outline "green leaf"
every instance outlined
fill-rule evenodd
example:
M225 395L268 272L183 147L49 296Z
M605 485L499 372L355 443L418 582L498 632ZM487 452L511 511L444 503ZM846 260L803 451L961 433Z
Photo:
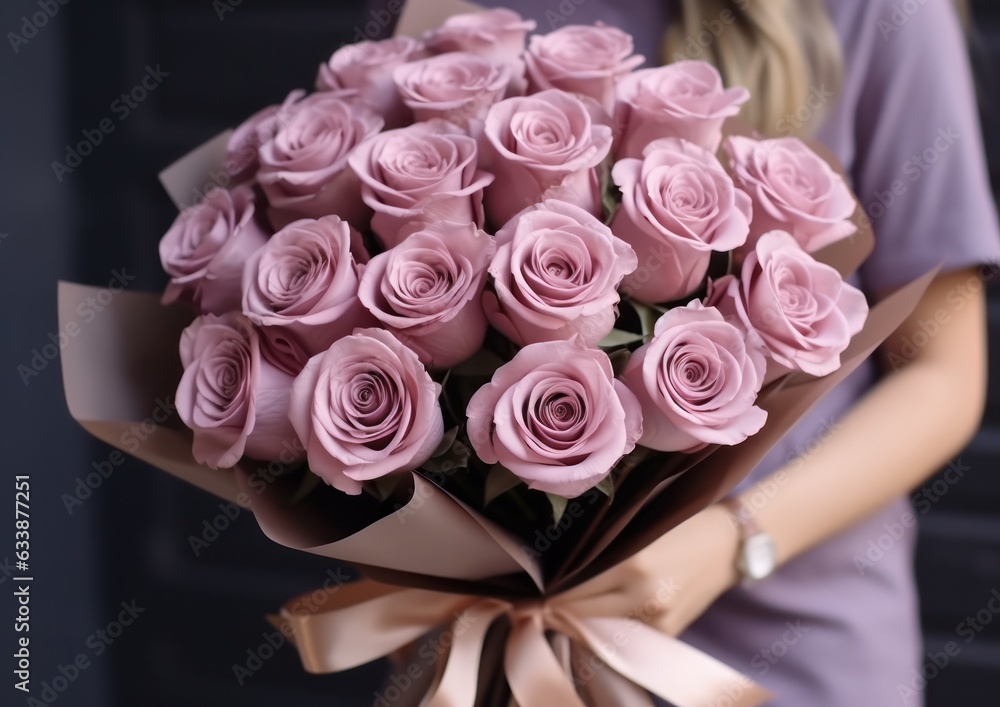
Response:
M605 216L604 225L610 225L620 204L621 198L621 194L617 187L609 180L609 184L605 189L602 196L602 203L604 210Z
M448 475L458 469L467 468L469 460L471 457L471 451L466 445L459 441L454 440L450 447L443 453L439 455L427 460L420 468L432 473Z
M643 337L651 338L654 332L656 322L664 312L664 310L633 301L631 305L636 312L640 320Z
M433 458L442 456L451 449L456 440L459 431L459 427L455 426L445 432L441 442L431 456Z
M488 505L494 500L511 489L515 488L522 483L520 479L500 464L494 464L487 473L484 494L484 505Z
M552 508L553 514L553 525L557 525L560 521L568 505L568 499L562 496L550 493L545 493L546 496Z
M607 496L610 502L614 500L614 487L613 474L609 474L594 487L600 492Z
M629 345L636 342L642 341L644 335L631 332L624 331L617 329L613 329L610 333L599 342L598 347L602 349L618 349Z

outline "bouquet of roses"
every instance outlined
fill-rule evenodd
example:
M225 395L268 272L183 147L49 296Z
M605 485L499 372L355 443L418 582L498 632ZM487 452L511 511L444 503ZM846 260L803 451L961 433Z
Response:
M430 632L451 627L452 637L421 691L425 705L468 705L515 699L520 706L643 703L646 689L683 706L741 689L733 704L758 704L763 693L724 666L635 620L633 606L579 604L580 587L729 491L794 421L864 358L905 315L925 283L916 283L869 314L864 294L843 280L867 254L871 234L845 181L831 164L801 140L746 137L731 120L750 95L742 88L724 88L717 70L698 61L640 70L630 36L611 26L567 26L544 35L511 10L454 15L432 30L342 47L320 69L314 92L296 91L165 171L162 179L183 210L159 245L169 280L161 307L145 296L127 296L63 358L70 410L90 431L114 444L120 424L151 395L176 390L174 404L185 429L163 424L135 455L252 510L265 533L281 544L355 563L371 578L306 606L292 603L274 621L296 643L309 671L341 670L402 650ZM70 312L82 289L64 285L60 305Z

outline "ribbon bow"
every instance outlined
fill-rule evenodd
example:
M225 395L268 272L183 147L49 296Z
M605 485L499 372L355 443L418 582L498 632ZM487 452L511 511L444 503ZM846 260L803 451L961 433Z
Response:
M620 595L582 596L575 590L538 600L516 601L397 587L366 580L309 594L309 601L290 601L271 621L292 638L306 670L313 673L340 672L392 654L434 630L444 628L450 632L448 655L421 703L422 707L474 707L479 666L487 631L496 620L506 615L511 625L504 652L504 671L518 707L586 707L577 689L584 688L602 705L651 705L646 690L680 707L707 707L718 704L755 707L771 695L725 664L629 616L636 608ZM590 676L574 675L566 663L567 655L558 655L559 640L550 642L547 631L570 642L575 650L592 658Z

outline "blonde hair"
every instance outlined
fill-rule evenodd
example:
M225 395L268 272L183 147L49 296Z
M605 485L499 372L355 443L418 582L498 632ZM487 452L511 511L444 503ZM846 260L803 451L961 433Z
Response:
M740 115L760 132L767 136L809 134L815 129L835 99L842 79L843 61L840 42L822 0L679 0L681 18L671 24L664 46L664 63L686 59L701 59L714 64L720 71L727 86L740 85L750 89L752 96Z

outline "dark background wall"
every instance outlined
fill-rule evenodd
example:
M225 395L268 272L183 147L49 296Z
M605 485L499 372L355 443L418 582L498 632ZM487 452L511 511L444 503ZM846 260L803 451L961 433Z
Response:
M21 18L39 12L38 0L8 0L0 11L0 30L24 35L28 43L0 42L0 301L3 345L0 349L0 437L4 475L1 507L13 505L12 475L32 474L32 648L34 696L63 705L370 705L381 674L378 665L336 676L309 676L302 671L291 647L260 651L270 629L261 617L295 594L315 587L340 570L334 563L284 550L266 541L244 512L215 538L204 530L222 511L216 501L134 461L125 462L85 501L67 508L65 499L94 465L108 467L110 449L85 437L65 412L57 363L50 363L25 380L18 371L57 334L54 284L57 278L103 284L117 268L135 275L132 290L157 290L164 284L154 245L175 215L154 174L181 154L264 105L278 101L294 86L311 86L317 64L367 21L362 4L313 0L266 3L261 0L150 0L144 3L41 0L59 11L30 37ZM1000 383L993 381L985 427L961 458L968 470L960 483L927 487L936 499L921 516L922 538L918 564L928 651L954 639L959 624L982 609L1000 583L1000 483L994 472L1000 459ZM1000 631L991 625L928 684L929 705L992 705L1000 671ZM985 88L984 120L994 179L1000 178L1000 102L991 74L1000 64L1000 6L983 1L974 3ZM116 126L72 172L57 177L50 163L66 160L66 147L106 117ZM123 118L112 102L141 81L149 66L165 74L161 84ZM0 539L0 624L8 630L13 611L9 540ZM993 360L1000 363L1000 301L990 297ZM117 633L122 603L134 602L137 619ZM22 704L26 697L2 683L3 703ZM241 687L232 667L249 665ZM195 553L190 536L210 541ZM10 676L7 657L0 662L0 674ZM69 668L82 654L86 668ZM54 686L52 694L39 694L45 683Z

